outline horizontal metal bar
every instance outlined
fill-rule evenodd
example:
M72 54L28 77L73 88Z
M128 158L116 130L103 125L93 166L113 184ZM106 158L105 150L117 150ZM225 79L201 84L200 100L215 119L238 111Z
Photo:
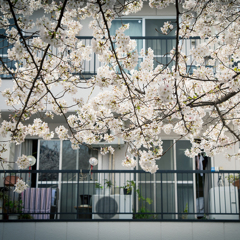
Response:
M165 39L173 40L177 38L174 36L130 36L131 39L158 39L162 40L160 39L167 40ZM89 40L93 39L93 36L75 36L79 39L89 39ZM188 38L184 38L184 41L185 40L198 39L202 39L199 37L190 37ZM29 40L35 37L39 37L40 36L35 36L27 37L29 36L24 36L26 40L30 39ZM0 38L1 39L7 39L7 37L1 35ZM178 39L183 39L181 37Z
M213 172L210 170L159 170L155 173L204 173L202 174L209 173L215 174L226 173L240 173L240 170L221 170ZM81 173L80 170L0 170L0 173ZM138 173L151 174L142 170L91 170L92 173ZM89 170L87 169L83 169L81 172L84 173L89 173Z

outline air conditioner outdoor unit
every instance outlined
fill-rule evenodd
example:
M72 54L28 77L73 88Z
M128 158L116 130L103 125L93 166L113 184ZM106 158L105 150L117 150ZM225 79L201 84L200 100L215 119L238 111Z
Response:
M132 195L93 195L92 198L92 219L132 219L132 203L133 203L132 199ZM129 213L127 214L118 214L120 213Z
M227 186L223 187L219 187L211 188L209 192L209 201L210 203L209 212L214 214L210 214L209 214L209 218L212 219L231 219L231 220L235 219L239 219L239 204L238 191L237 187L231 186ZM222 213L224 214L218 214ZM219 213L215 214L214 213Z

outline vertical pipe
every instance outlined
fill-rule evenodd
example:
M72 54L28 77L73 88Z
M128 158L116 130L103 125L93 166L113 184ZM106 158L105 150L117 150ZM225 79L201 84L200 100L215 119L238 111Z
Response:
M66 186L66 194L65 198L66 204L66 212L68 212L68 207L67 206L68 200L68 171L67 174L67 184L66 182L67 185L63 184Z
M213 191L214 193L214 211L215 209L214 213L216 213L216 203L215 190ZM215 179L214 172L213 173L213 188L217 189L216 188L215 183Z
M189 195L188 182L188 172L187 174L187 188L188 202L188 209L187 210L189 210L189 204L190 206L189 201ZM188 212L189 212L190 211L188 211Z
M219 202L220 210L220 214L222 212L221 205L221 194L220 196L221 192L220 187L218 187L219 193ZM217 179L219 180L219 171L218 173L217 177L218 175Z
M194 214L195 218L197 218L196 211L196 173L193 173L192 178L193 176L193 194L194 198L193 205L193 210L195 214L195 216ZM195 158L193 158L194 162L193 160L194 164L193 165L193 170L196 170L195 163Z
M112 163L111 165L112 161L112 155L113 154L109 153L109 164L108 169L111 170L112 168ZM110 172L109 174L109 181L110 179Z
M78 171L77 174L77 196L79 196L79 179L80 175L79 177L80 171ZM78 219L78 213L79 201L79 197L77 197L77 204L76 215L76 219Z
M230 203L232 202L231 198L231 194L230 185L229 183L229 193L230 199ZM230 204L230 208L232 214L232 204ZM229 172L228 174L228 180L229 178Z
M167 214L169 210L168 207L168 195L169 197L168 190L168 174L170 173L166 173L166 177L167 189Z
M112 191L114 194L115 196L115 190L114 192L115 184L115 176L113 172L112 175ZM113 151L112 158L112 170L115 170L115 155Z
M162 172L161 174L161 218L163 221L163 192L162 179Z
M175 212L178 213L178 206L177 191L177 173L175 173L174 176L174 188L175 204ZM176 163L176 141L174 138L173 142L174 140L174 148L173 146L174 154L174 170L178 169L177 168ZM175 218L178 219L178 214L177 215L176 213Z
M62 195L62 185L63 187L62 180L62 173L59 173L58 178L58 183L59 193L61 197ZM59 166L60 170L62 170L62 153L63 141L60 141L60 151L59 155L60 153ZM61 204L61 199L63 198L60 198L59 208L60 210ZM60 218L60 214L58 217Z

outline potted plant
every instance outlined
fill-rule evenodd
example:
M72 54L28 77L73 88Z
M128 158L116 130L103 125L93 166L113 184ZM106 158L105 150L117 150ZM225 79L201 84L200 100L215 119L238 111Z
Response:
M131 180L127 180L127 184L122 187L123 189L124 195L131 195L132 191L132 188L135 187L135 182L133 180L129 181Z
M10 186L8 187L13 186L17 183L17 182L19 178L15 173L11 173L10 175L5 176L4 181L4 185L6 186Z
M105 191L105 195L110 195L111 191L110 192L111 188L111 187L113 184L111 180L105 179L105 184L106 186Z
M99 183L97 182L95 183L96 193L98 195L102 195L103 190L103 186Z
M18 219L20 213L22 213L22 208L23 208L21 199L20 201L14 201L8 200L10 201L6 201L4 205L6 213L9 214L8 217L9 220L14 220Z
M3 218L3 207L4 203L8 201L8 195L6 193L2 192L0 192L0 220L4 219Z

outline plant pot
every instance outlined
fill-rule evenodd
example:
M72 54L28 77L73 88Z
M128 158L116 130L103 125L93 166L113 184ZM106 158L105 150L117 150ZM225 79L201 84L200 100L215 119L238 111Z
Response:
M119 195L120 193L120 188L119 187L115 187L114 189L114 193L115 195Z
M103 195L103 189L101 188L96 188L96 195Z
M104 194L105 196L109 196L111 192L110 190L112 189L109 188L105 188L104 190Z
M80 197L81 201L81 205L90 205L91 195L83 194L81 194Z
M4 181L4 185L7 186L14 186L18 180L20 178L17 176L6 176Z
M232 183L232 185L238 187L236 188L240 189L240 180L236 180L236 181Z
M124 195L131 195L132 191L132 189L128 190L130 189L125 188L123 189Z

